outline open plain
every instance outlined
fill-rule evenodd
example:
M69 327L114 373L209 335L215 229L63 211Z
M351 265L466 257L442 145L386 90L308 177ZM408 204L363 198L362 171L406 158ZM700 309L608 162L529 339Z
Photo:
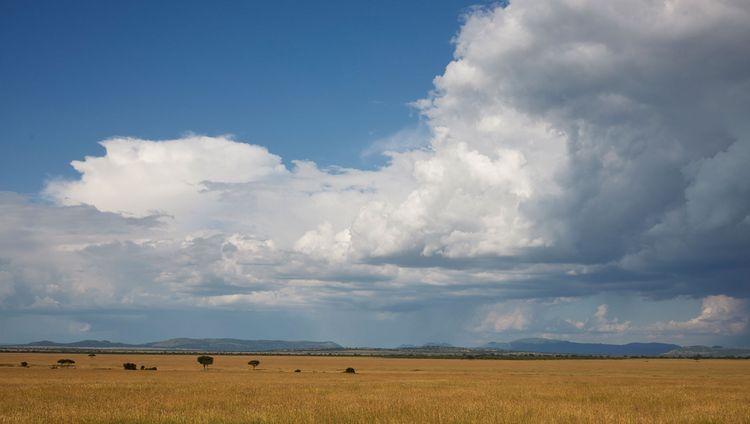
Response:
M99 354L92 358L84 354L36 353L1 353L0 358L0 423L307 423L334 422L348 423L475 422L652 423L750 423L750 360L629 359L617 360L508 360L408 359L365 357L214 355L215 361L205 372L192 355ZM121 366L125 361L159 369L155 371L125 371ZM75 360L75 368L51 368L61 357ZM251 359L261 360L256 371L246 364ZM355 368L356 374L342 373L347 366ZM26 368L18 366L23 360L29 364Z

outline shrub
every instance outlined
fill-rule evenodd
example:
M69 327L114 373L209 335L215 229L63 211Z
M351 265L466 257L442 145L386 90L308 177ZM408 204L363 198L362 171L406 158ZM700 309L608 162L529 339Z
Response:
M260 361L258 360L252 360L248 362L248 365L252 366L255 371L256 367L260 364Z
M124 363L123 366L124 369L127 370L136 370L137 368L136 364L134 363Z
M93 353L89 353L88 356L89 357L94 357L97 355Z
M355 369L350 367L349 367L343 372L346 373L350 373L354 374L355 373Z
M22 361L20 364L21 367L28 367L28 363L26 361Z
M295 373L299 373L302 371L299 369L295 369L294 371Z
M75 361L71 359L60 359L56 362L61 366L66 367L71 366L76 363L75 362Z

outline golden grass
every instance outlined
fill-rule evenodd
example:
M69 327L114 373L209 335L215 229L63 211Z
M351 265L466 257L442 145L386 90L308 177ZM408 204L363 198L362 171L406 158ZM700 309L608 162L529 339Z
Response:
M204 372L194 356L170 355L99 355L0 353L0 365L28 361L30 368L0 366L0 423L397 423L430 422L458 423L475 422L510 423L522 422L563 423L750 423L750 360L529 360L394 359L361 357L225 356L213 355L216 363ZM158 367L158 371L123 371L123 362ZM60 358L75 359L76 369L49 369ZM254 357L262 362L255 372L246 363ZM357 374L342 374L346 366L356 368Z

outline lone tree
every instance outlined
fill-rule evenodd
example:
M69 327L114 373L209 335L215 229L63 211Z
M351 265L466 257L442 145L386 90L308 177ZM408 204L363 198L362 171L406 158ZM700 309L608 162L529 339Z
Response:
M126 370L136 370L137 368L137 367L135 363L123 363L123 368Z
M257 369L256 368L260 363L260 361L258 360L252 360L248 362L248 366L249 365L253 367L253 370Z
M202 355L197 358L197 362L203 365L204 370L206 370L207 366L213 364L214 359L210 356Z
M67 367L72 365L75 364L75 361L70 359L60 359L56 362L61 366Z
M354 374L355 373L355 369L351 367L349 367L343 372L346 373L350 373Z

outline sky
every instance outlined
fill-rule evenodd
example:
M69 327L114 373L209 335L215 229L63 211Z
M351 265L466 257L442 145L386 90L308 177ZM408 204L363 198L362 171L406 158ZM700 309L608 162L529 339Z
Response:
M458 30L460 16L476 3L465 1L411 1L347 2L257 1L181 2L21 1L0 1L0 74L2 87L0 136L5 146L0 164L3 189L32 194L43 189L46 180L58 176L73 178L77 175L69 165L70 160L104 153L95 143L117 135L157 140L176 138L190 132L217 136L229 134L244 142L266 146L288 163L294 159L309 159L323 166L351 166L373 168L386 163L379 155L369 154L366 147L403 129L418 125L419 113L407 105L431 90L432 80L452 58L452 38Z
M0 2L0 343L93 339L144 342L176 337L230 337L250 339L331 340L347 346L386 346L440 342L466 346L531 337L610 343L642 341L750 346L750 81L750 4L743 0L674 1L518 0L508 2L429 1L360 3L344 2Z

